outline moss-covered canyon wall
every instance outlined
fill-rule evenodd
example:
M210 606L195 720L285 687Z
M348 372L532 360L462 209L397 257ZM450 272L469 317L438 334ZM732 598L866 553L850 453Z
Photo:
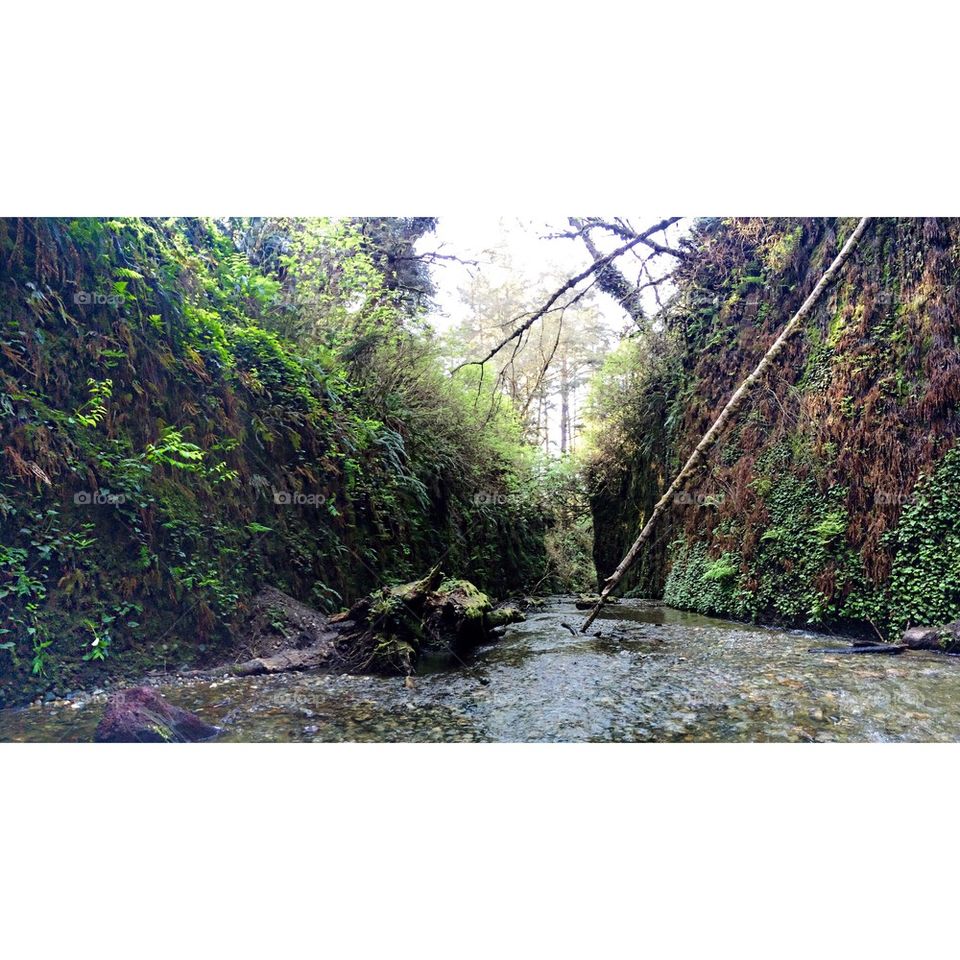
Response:
M908 625L960 618L960 424L960 294L960 220L938 218L877 219L838 281L782 358L777 371L757 390L747 413L726 433L703 476L674 504L653 548L626 580L624 589L662 597L672 605L721 615L812 624L848 624L892 634ZM741 379L750 371L810 290L855 225L854 218L706 220L698 223L679 274L679 292L665 311L667 329L636 347L624 401L593 466L595 555L601 577L613 570L650 508Z

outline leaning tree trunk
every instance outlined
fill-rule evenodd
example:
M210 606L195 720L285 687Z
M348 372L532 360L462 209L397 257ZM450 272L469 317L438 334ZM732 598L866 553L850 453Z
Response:
M789 321L756 367L738 387L694 450L684 466L656 504L640 533L614 572L607 579L599 599L581 628L584 633L593 621L608 596L635 561L643 545L650 537L658 518L673 498L702 464L729 422L744 406L753 387L774 363L793 333L800 327L851 254L867 228L870 218L864 217L802 305Z

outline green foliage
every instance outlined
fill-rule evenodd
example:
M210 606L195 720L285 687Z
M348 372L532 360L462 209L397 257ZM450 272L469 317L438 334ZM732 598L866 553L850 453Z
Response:
M709 582L717 582L724 583L732 580L737 576L739 569L729 556L724 556L707 564L704 571L703 576L704 581Z
M820 492L812 478L802 482L788 472L775 479L761 475L753 484L768 509L771 523L759 538L757 550L741 574L741 558L728 553L710 560L705 543L690 546L684 538L673 544L672 563L665 590L665 600L672 605L708 613L755 618L777 616L785 620L813 623L850 620L870 623L896 638L907 625L935 625L960 619L960 511L960 447L949 451L930 475L921 480L894 527L883 540L893 559L889 579L881 585L867 580L859 558L846 544L847 516L843 486ZM825 570L833 569L834 590L828 596L816 585Z
M744 616L746 612L746 596L739 588L737 581L739 559L732 554L725 554L713 560L708 558L705 544L697 544L690 548L682 539L672 544L672 561L664 592L664 599L668 604L684 609L692 609L705 614L723 614L733 616Z
M184 441L182 432L172 427L165 427L161 432L160 439L155 443L148 444L145 450L145 459L147 463L166 465L179 470L198 471L202 469L205 452L194 444Z
M845 533L847 524L845 511L839 510L828 514L813 527L813 532L822 545L826 545L830 543L836 538Z
M89 388L90 396L84 405L73 412L76 419L84 426L91 428L96 427L106 415L106 401L112 396L112 380L99 381L88 377L87 384Z
M839 584L854 579L859 575L858 563L843 541L847 523L845 503L847 490L837 485L822 493L813 479L800 480L792 473L786 472L770 479L770 489L764 501L770 518L770 525L761 536L756 554L750 565L750 575L757 583L746 606L751 616L758 617L772 613L785 619L804 619L815 623L838 613L835 601L818 587L818 579L829 563L837 565Z
M793 228L781 233L775 234L766 244L764 252L764 266L771 275L779 274L785 271L791 262L803 236L803 228L798 224Z
M105 660L109 654L109 648L111 640L110 634L108 629L100 629L90 620L84 620L83 623L89 630L92 636L90 643L89 649L83 656L83 661L98 660Z
M96 541L89 534L92 524L83 524L77 529L64 531L61 511L53 506L39 512L35 507L36 497L22 508L13 506L12 498L0 495L0 506L4 506L4 522L0 530L19 545L0 545L0 636L15 665L19 663L18 649L25 648L30 660L30 672L37 677L45 677L54 641L44 614L55 571L71 566L82 566L85 554Z
M940 447L957 433L955 299L957 233L952 221L932 221L880 219L833 287L752 399L750 412L728 428L703 482L727 495L716 510L706 510L709 496L676 505L664 519L670 555L661 556L659 542L649 545L626 584L655 595L665 586L666 601L678 606L736 616L870 629L894 639L905 626L940 624L960 617L960 453ZM644 333L612 355L596 384L593 506L601 573L618 562L667 481L701 436L737 380L762 354L761 326L769 332L793 313L855 223L853 219L734 218L697 223L691 237L691 258L679 269L676 295L659 317L663 334ZM892 493L908 489L921 476L908 502Z
M541 467L538 487L548 524L545 541L549 577L544 582L541 588L550 592L573 593L587 593L596 590L597 576L592 554L593 542L593 530L583 466L578 457L547 458Z

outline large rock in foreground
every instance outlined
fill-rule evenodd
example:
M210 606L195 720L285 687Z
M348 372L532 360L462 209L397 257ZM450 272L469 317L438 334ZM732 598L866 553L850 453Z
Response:
M98 742L185 742L209 740L220 732L218 727L210 725L194 714L167 702L156 689L148 687L136 687L114 694L108 702L103 716L96 730L94 739Z
M906 630L902 637L902 644L911 649L919 649L934 650L942 652L955 652L960 651L960 620L952 623L940 626L924 627L913 627Z

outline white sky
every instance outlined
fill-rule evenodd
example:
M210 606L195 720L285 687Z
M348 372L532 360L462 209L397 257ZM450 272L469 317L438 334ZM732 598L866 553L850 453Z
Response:
M555 273L564 277L577 275L591 263L590 255L580 240L549 238L549 234L569 230L566 216L558 216L549 220L518 217L473 215L440 216L437 231L422 238L417 245L418 252L432 251L478 261L477 266L468 266L452 261L438 261L431 271L437 289L436 306L428 316L435 329L443 333L464 319L468 307L460 301L459 288L467 286L472 273L482 273L494 287L508 279L509 271L491 261L490 250L497 248L507 253L514 272L535 281L542 273ZM633 327L632 321L611 297L599 294L597 304L606 325L618 335ZM630 281L637 281L640 260L629 254L619 259L618 264ZM551 435L548 451L557 454L559 413L555 406L547 415ZM614 238L605 239L595 230L595 241L601 250L610 251L622 242ZM572 413L576 424L586 392L582 390L571 397ZM666 243L675 244L686 230L685 220L668 231ZM645 291L644 306L648 314L654 314L657 305L652 291ZM659 221L661 217L628 218L637 229ZM655 274L665 268L652 265ZM655 238L664 243L664 237L660 235Z
M419 240L417 251L436 251L479 262L479 266L469 268L452 261L439 261L433 269L434 281L437 287L437 307L429 317L437 330L445 331L463 319L466 308L459 300L458 288L467 285L471 270L482 272L494 285L505 278L506 271L492 264L488 251L497 247L506 248L517 272L534 278L554 267L564 275L574 275L587 267L592 261L581 240L547 239L548 234L570 229L565 215L548 220L519 217L474 214L441 216L436 231ZM597 299L602 315L612 330L621 331L630 323L623 310L609 297L602 295ZM618 262L630 280L636 279L638 263L630 254ZM661 217L637 217L629 219L637 227L656 222ZM669 242L674 244L684 230L682 222L668 232ZM594 238L601 249L612 250L617 244L603 241L597 230ZM652 294L646 310L652 313L656 306Z

